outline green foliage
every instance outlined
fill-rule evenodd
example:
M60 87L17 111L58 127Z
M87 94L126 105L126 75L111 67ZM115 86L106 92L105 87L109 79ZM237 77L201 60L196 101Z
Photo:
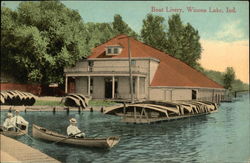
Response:
M107 41L113 37L115 36L115 34L112 28L111 24L107 23L88 23L84 26L86 26L88 32L87 39L86 37L87 41L86 43L89 45L90 50L91 49Z
M226 89L232 90L232 83L235 79L235 72L233 68L234 67L228 67L227 66L226 71L223 76L223 80L224 86Z
M193 28L190 24L184 25L181 20L180 15L176 14L174 15L173 15L169 18L168 23L169 28L167 34L167 38L166 47L165 51L169 54L181 60L189 65L193 67L197 67L198 63L197 61L200 59L201 53L201 45L199 41L200 37L198 31Z
M210 70L205 70L204 73L208 77L216 82L221 85L225 85L223 83L223 73L218 71Z
M78 12L67 8L59 1L43 1L39 2L21 2L16 12L3 7L1 12L3 19L1 22L2 28L1 47L1 51L4 55L1 60L1 62L5 67L3 71L10 72L23 82L31 81L32 82L39 82L45 84L56 82L63 83L63 70L65 66L72 66L80 59L86 57L90 50L86 43L87 32L80 16ZM15 65L15 69L13 69L13 65Z
M114 34L116 35L125 34L129 36L133 36L133 37L137 38L137 36L136 32L133 31L128 25L128 24L123 21L121 16L119 14L115 14L117 15L114 15L114 21L112 22Z
M117 14L115 15L114 16L114 21L111 23L93 23L91 22L86 24L85 26L88 33L86 40L87 40L86 42L88 45L90 49L91 49L99 45L104 43L114 37L121 34L125 34L129 36L132 36L136 38L139 36L128 26L128 24L123 21L121 16Z
M206 70L202 72L208 77L221 85L223 85L226 89L224 81L225 77L225 76L227 73L227 71L223 73L223 72L216 71L212 70ZM231 83L231 91L248 90L249 90L249 84L244 83L240 80L238 79L234 79ZM233 69L229 68L229 73L227 74L231 74L232 70Z
M244 83L240 80L237 79L233 81L232 84L232 91L238 91L245 90L249 90L249 84Z
M151 14L148 14L146 18L146 19L143 20L143 26L141 32L141 37L144 43L163 51L166 49L166 35L164 23L164 18L160 16L156 16Z

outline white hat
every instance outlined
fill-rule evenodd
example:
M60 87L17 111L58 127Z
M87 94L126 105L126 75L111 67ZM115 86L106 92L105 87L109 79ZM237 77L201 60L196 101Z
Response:
M70 123L77 123L77 120L74 118L72 118L68 121L70 121Z
M12 117L14 115L11 113L7 113L7 117Z

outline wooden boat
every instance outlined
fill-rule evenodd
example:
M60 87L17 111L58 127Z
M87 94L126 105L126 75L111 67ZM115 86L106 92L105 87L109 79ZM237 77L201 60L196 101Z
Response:
M57 142L74 145L86 147L105 148L111 148L117 144L120 140L120 137L118 136L112 136L105 138L68 138L68 136L56 133L47 129L33 124L32 131L33 137L49 141Z
M10 137L14 137L21 136L27 134L28 130L28 126L25 130L9 131L7 131L2 127L4 126L0 126L0 134Z

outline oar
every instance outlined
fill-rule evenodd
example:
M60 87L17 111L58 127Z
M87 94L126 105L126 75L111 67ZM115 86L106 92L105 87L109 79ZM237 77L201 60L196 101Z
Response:
M24 132L19 128L17 126L13 126L20 131L22 133L23 133L32 140L35 140L33 138L28 135L28 134ZM26 125L26 127L27 127L27 126Z
M65 140L73 137L79 134L83 133L83 131L80 132L75 134L67 137L67 138L62 139L51 144L55 144Z

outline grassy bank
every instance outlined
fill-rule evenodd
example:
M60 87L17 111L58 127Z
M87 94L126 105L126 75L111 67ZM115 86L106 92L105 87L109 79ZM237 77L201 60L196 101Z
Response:
M65 106L61 103L59 102L61 101L53 101L49 100L51 101L43 100L36 100L35 104L33 105L42 106ZM89 102L89 106L111 106L116 104L116 103L111 101L97 100L90 100Z
M61 104L60 101L50 101L40 100L36 100L35 104L33 105L46 106L63 106L62 102Z

